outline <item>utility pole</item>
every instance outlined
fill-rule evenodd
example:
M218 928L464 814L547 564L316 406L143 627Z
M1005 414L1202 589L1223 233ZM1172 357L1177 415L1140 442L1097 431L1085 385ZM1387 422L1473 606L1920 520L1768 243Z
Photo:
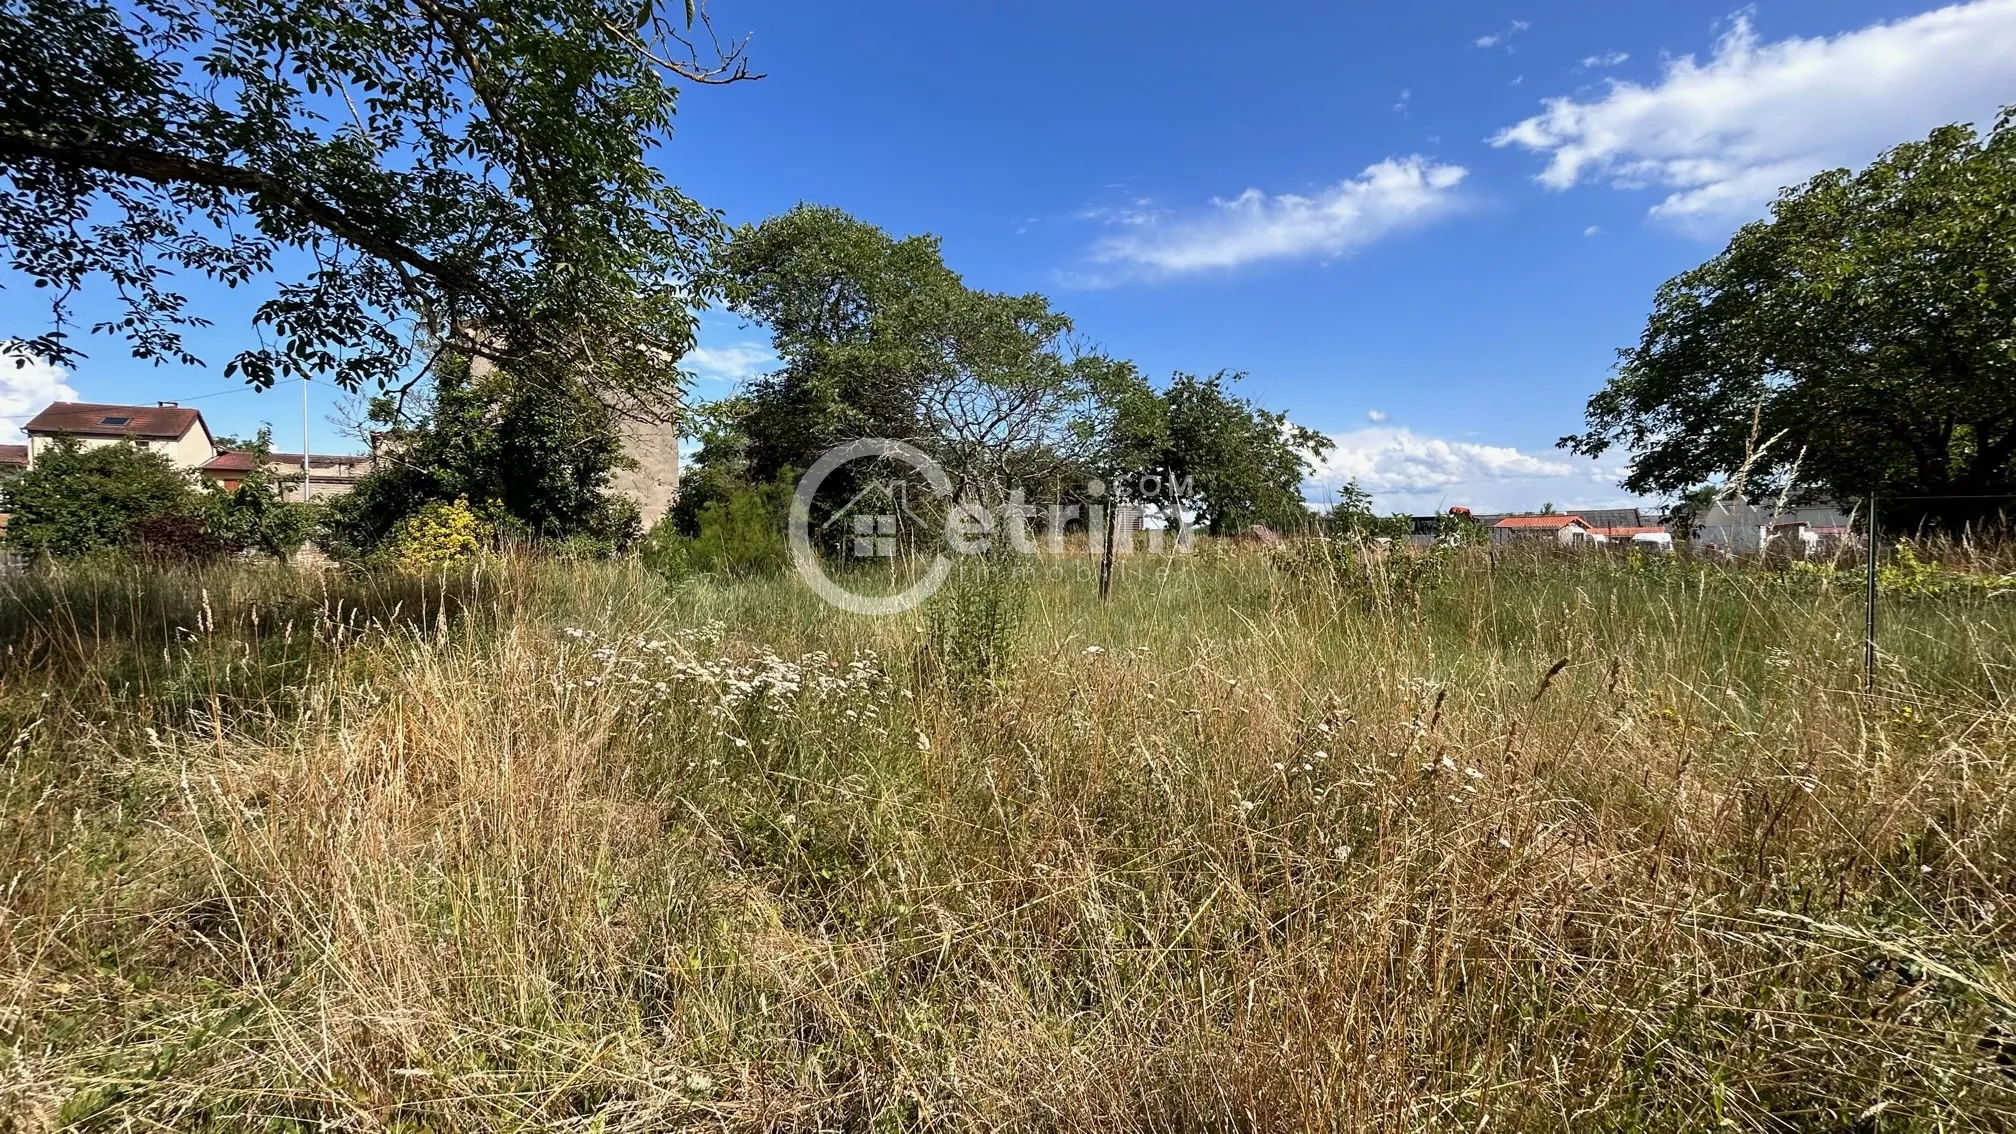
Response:
M302 391L302 501L305 505L310 499L310 482L311 472L309 424L310 418L310 409L308 379L304 375L301 379Z

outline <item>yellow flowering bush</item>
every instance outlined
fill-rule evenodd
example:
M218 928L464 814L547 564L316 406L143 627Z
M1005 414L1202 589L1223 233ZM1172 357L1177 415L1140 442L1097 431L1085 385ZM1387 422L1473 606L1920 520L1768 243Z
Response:
M487 532L486 525L477 517L465 497L451 503L438 501L425 506L417 513L399 522L385 546L384 553L387 562L399 573L418 574L465 563L477 555Z

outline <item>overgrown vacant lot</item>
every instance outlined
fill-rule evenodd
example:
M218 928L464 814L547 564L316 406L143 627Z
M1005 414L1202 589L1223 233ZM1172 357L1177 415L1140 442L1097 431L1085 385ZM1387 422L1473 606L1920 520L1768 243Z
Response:
M1863 694L1856 586L1612 564L1459 562L1437 587L1378 598L1243 551L1133 564L1105 608L1076 576L1035 584L1017 653L991 684L955 680L919 617L869 621L826 610L793 581L666 584L634 567L497 561L455 579L355 580L267 571L21 575L0 583L0 1129L805 1130L1803 1129L1992 1130L2016 1121L2016 904L2012 612L2000 597L1901 595L1887 602L1882 692Z

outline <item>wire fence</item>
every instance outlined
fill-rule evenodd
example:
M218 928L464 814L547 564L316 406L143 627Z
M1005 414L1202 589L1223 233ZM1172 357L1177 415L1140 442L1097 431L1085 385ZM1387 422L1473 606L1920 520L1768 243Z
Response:
M1901 656L1947 645L1955 649L1978 647L1983 636L2001 639L2016 633L2016 622L1996 616L2016 592L2016 494L1934 494L1866 497L1857 508L1866 551L1862 556L1864 603L1863 667L1865 691L1877 693L1887 672L1898 669ZM1914 635L1913 650L1886 649L1886 632L1894 644L1900 635ZM1908 618L1907 612L1937 603L1937 618Z

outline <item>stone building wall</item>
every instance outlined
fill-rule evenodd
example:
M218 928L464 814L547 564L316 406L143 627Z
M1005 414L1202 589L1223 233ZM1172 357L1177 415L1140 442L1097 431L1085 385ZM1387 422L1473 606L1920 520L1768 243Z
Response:
M625 454L637 464L635 468L619 469L614 477L613 490L637 502L643 527L646 531L669 511L677 491L679 471L678 453L679 431L676 422L669 417L658 421L623 420L621 432Z
M613 491L638 503L642 528L647 531L668 512L676 494L679 474L678 451L679 433L676 418L669 416L655 420L637 420L626 417L619 418L624 454L636 463L636 468L617 469L611 486ZM495 369L489 359L477 358L470 362L471 377L479 379Z

